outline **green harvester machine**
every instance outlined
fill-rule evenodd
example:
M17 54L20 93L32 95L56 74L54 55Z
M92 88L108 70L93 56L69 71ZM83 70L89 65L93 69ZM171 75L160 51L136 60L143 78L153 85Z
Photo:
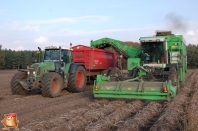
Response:
M91 42L91 46L102 49L108 48L110 47L121 54L118 59L119 59L119 63L115 70L111 74L97 75L94 85L93 91L94 97L99 98L127 98L134 99L157 100L169 100L175 97L178 90L183 84L185 84L187 68L187 56L185 40L182 35L175 35L170 32L172 31L156 31L156 35L147 37L140 37L140 47L135 47L125 44L121 41L109 38L104 38L97 40ZM125 71L122 67L122 59L127 59L127 67Z

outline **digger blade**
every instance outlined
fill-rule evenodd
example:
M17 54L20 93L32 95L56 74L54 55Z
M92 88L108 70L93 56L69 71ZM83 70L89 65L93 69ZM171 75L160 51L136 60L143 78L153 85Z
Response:
M171 82L170 81L160 82L131 82L125 81L113 82L101 81L97 83L98 82L96 82L93 89L94 97L113 98L125 98L136 99L155 100L169 100L176 95L176 88L172 86Z

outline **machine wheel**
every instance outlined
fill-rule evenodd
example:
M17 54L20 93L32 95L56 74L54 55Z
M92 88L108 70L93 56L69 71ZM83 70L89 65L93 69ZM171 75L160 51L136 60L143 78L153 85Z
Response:
M47 74L43 76L41 83L41 85L42 89L41 87L42 95L45 97L57 97L59 96L63 86L63 80L61 76L60 75L60 74L52 72L51 72L47 73Z
M169 80L171 80L173 86L176 86L177 84L177 72L175 67L171 67L169 70L169 78L168 76Z
M68 85L68 90L72 92L83 92L86 86L87 80L87 76L85 68L82 66L78 66L75 73L71 73L69 76Z
M108 76L109 74L109 69L105 69L107 70L102 70L101 73L101 75Z
M25 81L27 77L27 74L24 72L19 72L15 74L12 78L10 83L11 91L13 95L17 94L22 95L28 95L29 93L29 91L24 89L20 83L18 82L21 81Z
M115 67L111 69L109 75L111 78L110 79L111 81L115 81L116 79L116 77L118 77L122 76L122 73L120 69L116 67Z

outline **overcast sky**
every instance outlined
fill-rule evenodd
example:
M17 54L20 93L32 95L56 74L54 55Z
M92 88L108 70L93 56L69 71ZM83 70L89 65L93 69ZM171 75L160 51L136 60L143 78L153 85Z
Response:
M157 0L142 1L134 0L57 0L3 0L0 5L0 43L3 49L22 50L36 50L38 46L42 48L50 45L65 46L69 46L70 41L75 45L81 44L89 46L91 40L95 40L104 37L108 37L124 41L131 41L138 42L140 36L150 36L154 35L156 30L172 30L172 33L177 34L181 34L185 37L187 44L198 44L198 0L163 0L165 1Z

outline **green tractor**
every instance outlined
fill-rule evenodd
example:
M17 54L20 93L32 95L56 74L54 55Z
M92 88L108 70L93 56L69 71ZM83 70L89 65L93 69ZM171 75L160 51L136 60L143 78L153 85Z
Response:
M156 35L147 37L140 37L140 46L139 48L128 46L130 45L124 45L122 41L116 40L109 38L103 38L92 42L90 46L103 49L110 47L124 55L119 58L123 58L127 59L127 70L123 70L121 66L117 66L116 71L114 68L114 74L108 75L98 75L94 82L94 86L93 91L94 97L103 98L127 98L134 99L157 100L169 100L175 97L178 89L184 84L186 79L185 77L187 69L187 55L185 41L182 35L175 35L170 32L172 31L156 31Z
M47 46L43 52L40 48L37 52L38 59L37 63L32 64L31 66L26 69L20 69L12 78L10 84L12 94L26 95L30 93L33 89L41 89L43 97L56 97L60 95L61 90L65 88L70 91L73 92L80 92L84 91L86 84L86 76L85 69L78 63L74 63L72 59L72 48L69 49L67 48L53 46L49 46L48 48ZM83 80L78 80L78 76L80 73L82 77Z

